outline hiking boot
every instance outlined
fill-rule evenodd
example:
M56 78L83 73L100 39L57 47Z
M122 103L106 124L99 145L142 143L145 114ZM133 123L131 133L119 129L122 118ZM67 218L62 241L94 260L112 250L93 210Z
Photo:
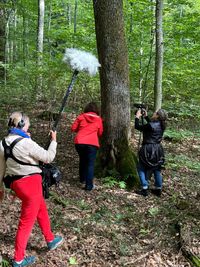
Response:
M49 250L53 250L57 248L61 243L62 245L63 239L64 241L63 237L59 236L56 236L53 241L49 242L47 242L47 246Z
M23 267L28 266L34 263L36 259L35 256L29 256L25 258L24 259L21 263L17 263L16 261L13 261L12 266L15 267Z
M145 197L149 196L148 195L148 189L142 189L135 192L135 193L139 195L141 195Z
M157 188L153 189L151 189L151 193L159 197L161 196L162 190Z

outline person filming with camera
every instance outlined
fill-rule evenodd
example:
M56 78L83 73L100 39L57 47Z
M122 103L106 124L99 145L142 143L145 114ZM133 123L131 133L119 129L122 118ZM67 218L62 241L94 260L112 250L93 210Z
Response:
M49 163L55 159L57 145L56 138L56 132L51 131L51 141L47 150L44 149L32 140L28 131L30 125L30 121L28 116L20 112L13 112L10 117L8 123L9 131L8 129L8 134L0 143L0 200L3 200L3 191L4 193L3 180L6 187L11 189L21 201L21 213L16 236L15 243L15 251L12 266L17 267L29 266L35 262L35 257L31 256L25 257L25 252L28 240L36 220L38 223L47 244L47 248L51 250L55 249L62 243L63 239L61 236L54 236L51 229L49 216L43 195L41 169L38 162Z
M142 108L139 108L135 116L135 128L143 133L143 141L141 147L139 151L139 155L138 172L142 189L136 193L144 196L148 196L148 192L149 186L148 179L153 172L155 181L154 185L156 187L150 191L157 196L161 197L162 188L163 180L162 182L161 168L164 163L164 152L163 148L161 144L163 134L166 128L166 121L168 117L167 113L164 109L160 109L153 113L153 115L151 119L148 117L146 109Z

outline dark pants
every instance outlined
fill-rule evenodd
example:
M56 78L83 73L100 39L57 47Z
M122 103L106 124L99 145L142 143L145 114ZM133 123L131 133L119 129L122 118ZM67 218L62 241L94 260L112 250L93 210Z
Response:
M95 146L83 144L76 144L75 147L79 155L79 170L80 182L85 182L86 184L85 190L92 190L93 188L94 167L96 156L97 151L97 147Z

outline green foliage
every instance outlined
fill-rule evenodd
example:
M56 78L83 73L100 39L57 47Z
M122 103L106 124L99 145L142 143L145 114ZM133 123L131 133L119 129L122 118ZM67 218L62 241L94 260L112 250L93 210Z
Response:
M103 182L106 187L111 187L109 188L116 186L118 183L116 179L114 177L110 176L105 176L107 177L103 178Z
M86 203L84 199L81 199L81 200L77 202L78 206L83 210L87 210L91 208L90 207L87 202Z
M189 259L192 264L197 267L200 267L200 258L194 255L190 255Z
M121 189L126 189L126 182L118 180L117 178L111 176L107 176L103 178L103 182L105 186L111 188L116 186L120 188Z
M69 264L72 265L76 265L77 263L77 261L75 257L70 257L69 260Z
M145 236L145 235L149 234L150 230L149 232L149 229L141 228L140 230L140 234Z
M106 221L110 216L111 213L110 213L109 209L105 206L101 206L94 212L96 213L92 214L91 219L96 221L100 221L102 219Z
M157 207L153 207L148 210L148 211L151 216L154 217L159 213L159 208Z
M178 142L182 141L183 136L181 132L178 132L172 129L173 130L167 129L164 134L164 139L169 140L176 142Z
M8 261L4 259L3 258L1 263L0 261L0 266L3 267L9 267L10 265L9 261Z
M196 160L196 158L190 158L183 154L177 155L172 154L168 153L167 156L166 160L167 162L167 168L171 168L176 170L182 168L182 167L187 168L193 171L199 172L200 170L200 165L199 161Z
M181 101L180 98L175 98L175 95L174 97L174 101L176 102L167 105L167 110L169 113L169 117L176 118L178 119L176 120L180 120L188 118L191 118L190 125L194 122L195 124L200 118L200 112L198 102L197 100L191 100L190 105L189 103L188 105L186 101ZM176 109L174 108L174 104L176 104ZM165 108L165 103L164 106ZM171 97L173 97L172 95Z
M119 252L121 256L128 256L130 254L129 247L126 243L124 243L120 242L119 248Z
M125 189L126 187L126 183L124 181L120 181L119 184L119 186L121 189Z
M186 130L182 130L181 128L178 132L176 129L167 129L164 133L164 139L169 140L175 142L181 142L185 140L185 139L197 137L196 138L198 137L198 133L194 133L190 131Z
M0 77L0 103L21 106L24 102L27 107L39 99L48 102L47 108L53 107L57 110L71 77L71 70L61 63L65 47L74 47L86 50L96 54L96 45L95 28L92 1L78 1L77 9L75 9L75 0L54 0L45 2L44 48L42 70L38 69L36 59L37 13L38 3L30 0L13 1L9 0L0 4L6 10L4 19L9 27L7 34L7 44L10 48L6 53L6 61L4 65L6 69L6 77ZM164 33L164 49L163 98L164 107L171 112L177 112L180 118L200 118L199 102L200 98L199 90L200 78L199 52L200 48L199 22L200 8L199 0L167 0L164 6L164 19L163 23ZM141 79L145 101L152 105L153 101L154 62L155 48L150 46L154 31L155 23L154 13L155 9L155 1L139 0L126 0L124 4L124 12L126 32L129 56L130 84L131 97L132 101L140 101L139 92L139 86ZM72 103L77 101L82 105L90 99L100 100L99 77L89 78L85 74L80 76L70 98ZM38 93L37 84L37 78L41 73L43 78L43 89Z

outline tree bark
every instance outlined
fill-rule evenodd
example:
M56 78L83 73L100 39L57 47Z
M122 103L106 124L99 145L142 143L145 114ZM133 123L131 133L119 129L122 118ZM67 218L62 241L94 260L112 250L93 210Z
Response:
M101 146L98 169L103 171L104 176L115 173L120 176L121 179L125 180L129 177L135 178L130 180L134 183L137 179L137 176L135 162L135 157L128 144L128 138L130 131L130 103L129 80L128 59L127 48L125 39L123 13L123 0L117 0L111 1L103 0L93 0L97 45L99 60L101 65L100 72L101 94L101 102L102 114L104 121L104 134L102 140L102 148Z
M4 61L5 65L4 74L4 83L6 87L7 81L7 66L9 65L10 61L10 49L9 45L10 41L9 39L10 29L9 20L10 22L10 14L12 13L8 12L7 13L5 27L5 56Z
M26 17L24 12L23 14L23 18L22 16L23 22L23 64L24 68L26 66L27 50L27 40L26 36L27 38L26 29Z
M152 20L151 24L152 24L150 31L150 42L149 57L144 77L143 89L142 96L142 102L146 102L147 93L148 83L148 78L149 72L151 65L152 58L154 53L155 41L155 22L154 24L155 16L155 5L153 5L154 1L155 0L151 0L151 5L150 9L152 13Z
M38 0L38 28L37 45L37 51L42 54L43 52L43 46L44 30L44 13L45 5L44 0ZM39 62L41 57L42 59L42 57L41 55L39 58Z
M52 15L52 1L49 1L49 5L48 16L48 41L49 53L51 59L52 51L51 43L50 34L51 27Z
M38 27L37 42L37 46L38 58L37 56L38 63L37 61L38 65L39 70L40 70L42 66L43 54L43 48L44 30L44 17L45 5L45 1L43 0L38 0ZM42 76L43 75L39 74L38 79L38 89L40 90L42 87Z
M76 34L77 30L77 16L78 2L79 1L75 0L74 16L74 34Z
M160 108L161 108L162 102L162 84L163 64L163 50L164 52L163 45L163 31L162 27L163 13L163 0L156 0L156 48L155 67L155 71L154 90L154 109L156 110Z
M0 9L0 79L2 80L4 79L5 69L3 65L5 62L5 42L6 44L5 39L6 41L5 36L5 17L4 10L2 9Z
M16 42L17 36L17 15L16 8L14 5L13 24L14 29L13 32L13 49L12 62L14 62L14 64L17 60L17 40Z

